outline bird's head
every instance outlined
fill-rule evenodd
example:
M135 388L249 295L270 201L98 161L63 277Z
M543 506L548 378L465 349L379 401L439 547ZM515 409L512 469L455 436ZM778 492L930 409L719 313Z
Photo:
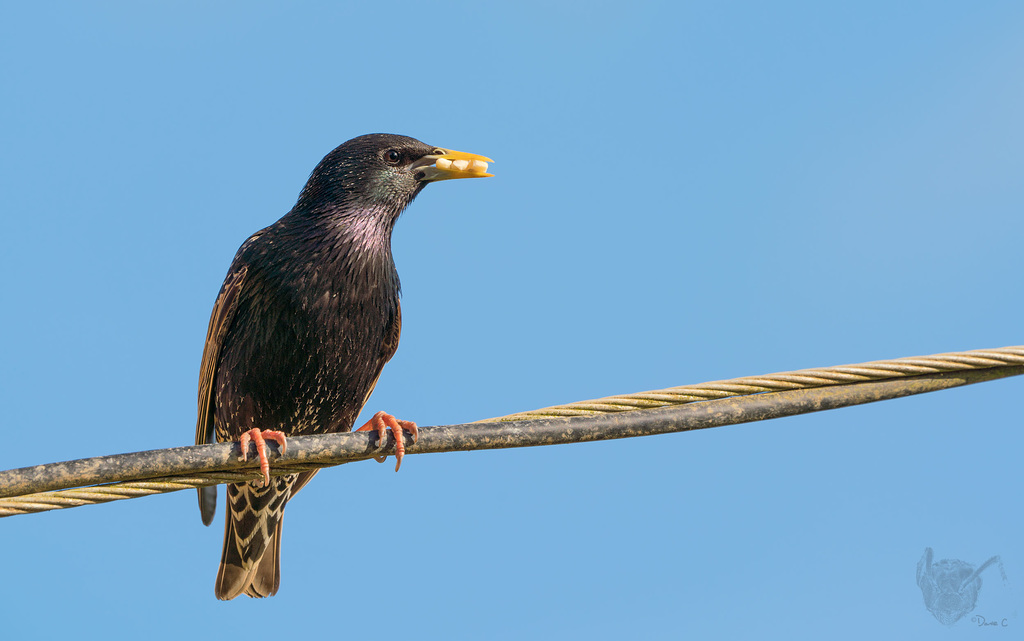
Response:
M314 170L300 196L296 208L312 214L352 213L380 216L392 223L404 209L429 182L459 178L488 177L487 169L490 158L431 146L410 137L390 134L369 134L347 141L328 154Z

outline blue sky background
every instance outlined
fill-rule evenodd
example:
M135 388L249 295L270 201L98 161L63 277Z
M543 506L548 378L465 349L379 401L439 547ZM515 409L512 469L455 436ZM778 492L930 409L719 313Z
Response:
M289 210L312 168L331 148L356 135L383 130L493 157L495 178L429 186L398 224L393 247L404 287L402 344L368 405L426 425L457 423L574 400L791 369L1024 343L1021 275L1024 264L1024 5L1018 2L956 3L597 3L296 3L9 4L0 7L0 256L1 468L193 443L198 368L211 305L238 244ZM370 461L324 472L287 508L281 591L273 600L216 602L212 589L224 528L201 526L193 491L0 521L0 612L9 638L232 638L240 635L426 639L629 638L979 638L968 617L944 629L924 607L914 570L925 549L975 565L999 553L1010 583L988 569L975 613L1024 628L1024 516L1021 503L1022 380L1010 379L906 400L696 433L563 447L409 457L399 475Z

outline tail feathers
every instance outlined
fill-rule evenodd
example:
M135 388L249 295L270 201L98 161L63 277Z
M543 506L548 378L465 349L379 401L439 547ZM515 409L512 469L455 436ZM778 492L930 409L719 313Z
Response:
M239 553L234 537L234 529L229 523L225 538L224 549L216 581L215 591L218 599L225 600L233 599L244 592L247 596L258 598L273 596L278 590L280 583L280 548L283 519L279 519L273 537L263 555L255 563L246 563Z
M254 598L262 598L272 596L278 591L280 580L280 551L283 520L279 518L273 539L265 553L255 565L247 578L248 586L245 590L245 594Z
M265 597L275 595L280 583L280 549L284 509L297 474L273 478L269 487L262 488L249 484L227 485L227 510L223 551L214 591L218 599L231 600L243 592L251 597Z

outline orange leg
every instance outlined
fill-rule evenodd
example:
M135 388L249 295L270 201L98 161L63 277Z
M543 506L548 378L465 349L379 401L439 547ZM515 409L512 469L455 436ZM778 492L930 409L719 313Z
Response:
M269 462L267 456L265 438L279 443L282 455L286 449L286 438L284 433L280 431L261 430L254 428L241 435L240 439L241 459L244 461L248 460L248 452L250 440L255 443L260 463L260 469L264 476L263 486L266 487L270 483L269 466Z
M378 411L366 424L354 431L375 431L378 436L378 448L382 448L387 443L387 429L391 429L395 436L396 444L396 472L398 471L405 453L405 446L403 429L409 431L412 436L413 444L418 440L418 428L415 422L399 420L383 411ZM373 457L379 462L384 462L386 456Z

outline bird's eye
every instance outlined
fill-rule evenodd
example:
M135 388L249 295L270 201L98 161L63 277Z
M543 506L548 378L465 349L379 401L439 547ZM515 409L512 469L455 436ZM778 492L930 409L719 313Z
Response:
M386 161L390 164L397 164L401 160L401 156L400 152L394 149L390 149L385 153L385 157Z

